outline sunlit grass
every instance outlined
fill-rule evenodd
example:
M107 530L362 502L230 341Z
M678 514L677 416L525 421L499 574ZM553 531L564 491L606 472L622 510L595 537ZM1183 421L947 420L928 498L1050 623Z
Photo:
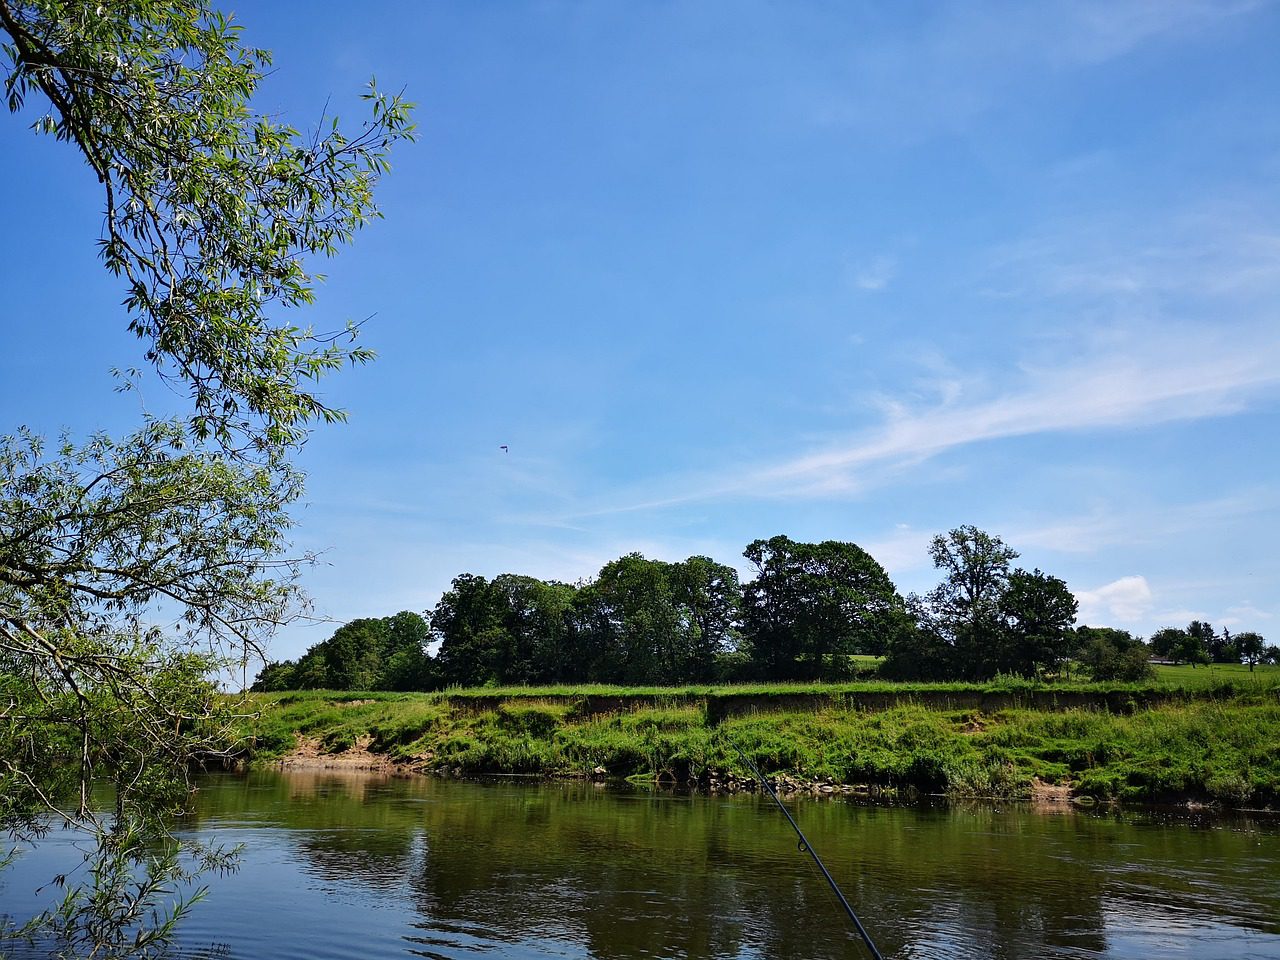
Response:
M993 688L961 685L909 685L920 697L869 709L829 695L850 685L768 685L682 689L683 698L664 688L521 688L514 696L493 690L428 694L336 694L320 691L256 696L262 715L254 726L256 756L269 758L288 751L302 734L337 752L366 737L373 749L420 768L472 774L517 773L551 776L613 776L696 784L750 777L742 753L771 775L786 774L806 781L864 785L881 790L972 796L1026 797L1035 779L1070 786L1080 795L1127 800L1195 799L1230 805L1273 805L1280 800L1280 703L1273 687L1248 687L1224 696L1221 675L1215 683L1187 690L1187 695L1143 707L1127 700L1125 709L1031 709L1017 704L990 709L950 709L936 692L930 704L926 691ZM760 708L720 715L712 709L715 696L758 696ZM604 709L582 709L587 700L604 697ZM824 694L797 705L794 693ZM1080 689L1115 692L1117 684ZM783 703L769 703L779 691L790 697Z
M1280 664L1257 664L1251 672L1249 666L1242 664L1213 664L1192 666L1187 664L1172 665L1156 664L1155 668L1157 676L1157 682L1185 689L1199 689L1225 683L1272 688L1280 688Z

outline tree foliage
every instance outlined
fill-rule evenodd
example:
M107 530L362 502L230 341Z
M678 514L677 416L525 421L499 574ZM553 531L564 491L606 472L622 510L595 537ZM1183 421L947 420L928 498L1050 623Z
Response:
M1005 641L1002 645L1002 662L998 665L1002 671L1031 677L1040 671L1056 672L1076 649L1076 636L1073 629L1079 604L1063 580L1037 571L1015 570L1010 574L998 607L1004 619Z
M743 552L758 574L743 587L734 569L701 555L679 562L653 560L634 552L604 565L596 577L574 586L505 573L490 580L470 573L456 577L431 614L431 637L440 648L418 689L458 686L567 683L671 684L849 677L853 655L885 653L877 671L883 678L906 680L986 680L1002 673L1044 679L1068 677L1076 664L1098 680L1144 680L1153 676L1147 655L1206 658L1202 643L1186 629L1166 628L1153 636L1151 648L1125 630L1074 625L1079 604L1062 578L1011 566L1016 554L999 537L965 526L933 539L931 553L945 577L928 595L901 598L883 568L854 543L800 543L783 536L754 541ZM380 648L370 620L349 623L294 664L269 664L254 686L264 690L329 686L376 690L383 682L366 673L329 671L340 645L343 662L359 667ZM1257 633L1242 633L1228 639L1253 664L1276 654Z
M674 595L686 640L683 646L685 671L690 681L706 682L715 678L718 658L737 647L741 636L741 611L742 589L736 569L703 556L693 556L671 568Z
M1214 636L1212 627L1199 621L1193 621L1188 628L1165 627L1155 632L1150 639L1151 649L1156 655L1166 659L1171 659L1175 663L1189 663L1193 666L1211 663L1211 656L1205 638Z
M369 90L370 117L353 137L330 121L309 135L253 111L248 104L270 61L268 53L241 45L239 28L202 0L0 0L0 50L8 109L35 111L33 128L75 147L102 188L104 218L98 247L105 267L123 280L125 320L157 375L189 397L189 412L176 422L147 422L131 436L47 445L25 428L0 442L0 812L6 826L30 836L58 816L90 832L97 844L93 885L71 888L62 910L42 918L77 950L107 957L160 944L170 925L144 919L181 868L156 853L169 840L164 819L185 801L190 763L230 750L225 702L214 697L207 675L258 653L265 635L297 610L297 559L288 557L289 506L301 489L286 459L311 423L342 418L314 393L314 382L327 371L372 355L353 343L354 324L342 336L318 335L277 315L314 299L313 260L333 253L378 213L371 194L395 142L413 137L405 102ZM90 802L89 783L102 780L115 786L114 810L103 820ZM134 901L119 896L119 882L147 864L160 864Z
M1267 651L1267 646L1265 638L1256 632L1249 631L1236 634L1234 638L1240 659L1250 667L1250 672L1253 672L1255 665L1263 661Z
M502 594L483 576L464 574L454 578L450 590L443 595L431 615L432 632L439 641L438 666L441 679L446 684L470 686L501 682L503 668L510 660L512 639L503 628L504 612Z
M1193 619L1186 628L1186 633L1191 641L1190 649L1203 652L1207 660L1203 661L1216 663L1225 662L1239 663L1238 653L1229 641L1229 635L1218 634L1210 623ZM1196 662L1189 655L1186 659Z
M630 554L605 565L594 580L582 587L575 599L572 612L573 644L592 679L631 683L675 683L709 679L714 674L716 657L730 647L736 638L740 588L735 570L702 556L675 563L648 559L638 554Z
M218 650L256 651L264 631L288 617L296 596L297 562L279 559L290 522L284 507L298 492L296 476L280 470L236 468L215 455L181 450L182 430L172 424L153 423L121 444L100 436L80 447L67 441L51 456L38 439L26 434L0 440L0 636L5 691L23 708L4 713L1 786L15 816L36 801L56 807L74 793L78 817L88 818L88 784L101 777L117 782L128 798L138 798L153 768L161 770L198 750L210 752L215 746L188 738L215 709L203 673L217 664ZM166 632L153 623L162 611L171 623Z
M125 281L129 329L143 341L145 357L163 377L191 394L191 435L235 448L247 440L258 449L275 450L299 442L309 421L342 419L309 386L326 372L372 355L353 344L354 325L340 338L279 321L271 311L312 303L317 279L307 259L332 254L378 214L372 192L394 142L414 136L407 103L369 88L370 118L355 137L341 132L335 119L309 135L251 110L248 104L271 61L270 52L241 45L240 28L201 0L114 0L110 5L73 0L0 0L7 103L13 113L31 106L39 113L32 128L74 145L102 186L105 206L100 251L105 267Z
M1153 653L1159 658L1174 660L1176 653L1180 652L1186 639L1185 631L1175 627L1164 627L1154 632L1149 639L1149 645Z
M1060 670L1078 647L1073 626L1079 604L1063 580L1037 570L1029 572L1011 567L1018 554L998 537L972 526L962 526L931 540L930 557L944 578L926 597L911 596L912 629L900 633L890 646L882 673L905 679L986 679L1001 673L1035 676Z
M1097 681L1122 681L1127 682L1149 680L1155 675L1149 661L1147 646L1127 631L1112 628L1081 626L1076 631L1079 649L1079 659L1092 678Z
M260 671L252 689L258 693L294 689L413 690L428 689L434 682L434 665L427 648L431 638L427 621L417 613L404 611L386 618L360 618L339 626L329 638L311 648L297 661L268 662Z
M572 682L678 683L713 676L716 658L735 640L739 590L736 572L703 556L672 564L632 554L606 564L592 581L579 587L506 573L491 580L468 574L457 576L431 615L433 633L440 643L438 655L440 683L464 685Z
M940 633L952 649L955 666L965 677L977 678L995 675L1001 667L1005 637L1001 606L1010 578L1012 561L1019 556L999 538L969 524L933 537L929 550L934 566L943 573L943 579L927 597L932 627Z
M758 575L744 587L743 620L753 658L771 678L820 677L830 656L883 652L887 643L903 626L905 605L884 569L862 547L846 542L797 543L784 535L752 542L743 553Z

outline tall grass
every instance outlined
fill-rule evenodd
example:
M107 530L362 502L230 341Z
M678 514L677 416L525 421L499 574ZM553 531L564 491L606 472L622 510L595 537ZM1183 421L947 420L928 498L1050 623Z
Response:
M291 749L301 734L336 752L365 737L373 749L419 768L469 774L518 774L627 777L693 785L742 781L751 777L739 751L767 773L806 782L858 785L871 789L966 796L1027 797L1036 780L1068 785L1078 794L1105 800L1148 801L1192 799L1227 805L1256 806L1280 803L1280 702L1245 694L1232 699L1175 701L1120 714L1094 709L1055 711L1014 708L992 711L938 709L923 703L904 703L872 712L825 698L815 709L778 709L716 718L705 701L667 697L660 701L623 704L606 713L581 711L574 700L549 693L469 702L446 695L337 695L314 693L259 696L261 715L254 727L257 757L270 758Z

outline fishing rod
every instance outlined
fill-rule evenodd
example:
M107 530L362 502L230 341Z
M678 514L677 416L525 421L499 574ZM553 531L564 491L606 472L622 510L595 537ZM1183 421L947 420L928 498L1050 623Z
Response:
M736 751L764 787L774 802L782 812L799 838L798 851L810 855L844 908L872 956L876 960L884 960L861 921L821 859L771 784L765 777L737 743L731 740Z

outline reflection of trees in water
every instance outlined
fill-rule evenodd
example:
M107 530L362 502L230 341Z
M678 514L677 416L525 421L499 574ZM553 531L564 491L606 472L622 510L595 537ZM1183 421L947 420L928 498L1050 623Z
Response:
M910 945L914 933L940 955L1006 958L1100 953L1106 950L1103 908L1104 873L1094 853L1079 848L1084 839L1077 818L1044 818L1028 812L998 812L987 806L964 810L938 811L921 816L922 822L889 818L872 832L887 839L879 851L883 871L879 877L881 891L893 891L897 911L908 921L904 946Z
M284 773L255 773L245 777L217 777L202 792L197 816L200 823L213 819L231 819L264 826L283 826L290 831L288 839L312 862L320 878L337 881L355 881L381 888L400 883L423 823L415 806L397 802L405 796L403 781L362 771L303 770Z
M244 811L209 809L210 814L260 819L301 831L288 837L325 878L380 886L410 878L423 953L480 939L514 942L558 941L593 957L642 956L820 958L856 955L859 949L822 880L800 854L781 816L756 797L710 798L615 793L587 784L552 786L466 783L343 776L321 773L257 777L251 789L225 794ZM1172 909L1201 909L1215 896L1214 915L1229 901L1232 922L1274 932L1280 896L1265 860L1249 865L1255 835L1229 830L1200 831L1128 823L1081 815L1039 816L1026 809L996 811L988 807L932 811L804 802L793 804L799 819L888 957L1034 957L1087 955L1105 952L1104 916L1119 909L1140 915ZM1233 880L1222 866L1215 882L1205 883L1205 864L1217 862L1253 874L1245 888L1224 895Z

